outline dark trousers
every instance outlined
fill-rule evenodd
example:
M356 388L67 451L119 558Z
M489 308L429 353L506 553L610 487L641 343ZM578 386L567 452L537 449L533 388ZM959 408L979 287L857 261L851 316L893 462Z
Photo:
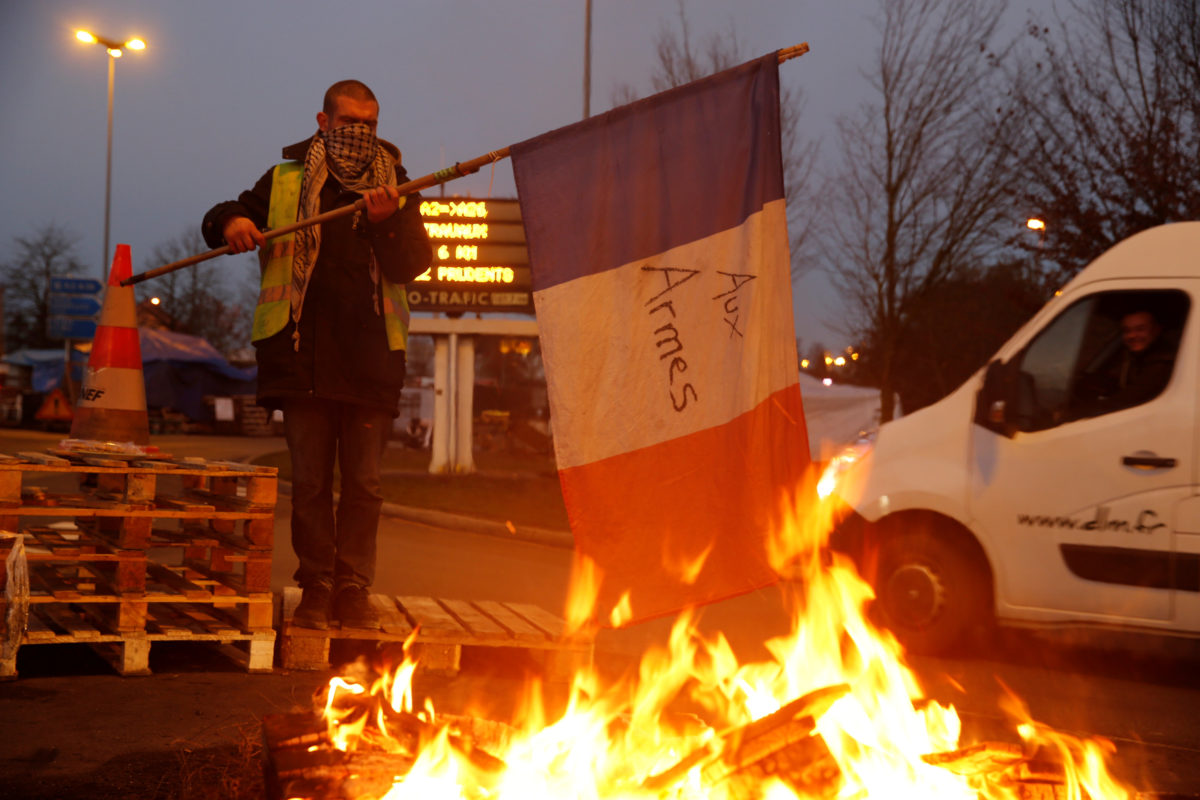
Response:
M302 587L323 583L339 589L347 585L370 586L375 575L376 535L382 500L380 488L380 462L393 421L389 412L347 403L311 398L284 400L284 429L292 464L292 544L300 564L293 578ZM333 499L333 485L335 458L341 476L340 497L335 510Z

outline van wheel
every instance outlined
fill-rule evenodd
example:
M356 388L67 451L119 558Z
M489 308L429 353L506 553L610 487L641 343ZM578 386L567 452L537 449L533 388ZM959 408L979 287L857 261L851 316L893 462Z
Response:
M966 643L974 625L986 620L986 578L963 549L944 539L926 533L885 536L880 543L877 572L874 584L876 595L873 611L882 625L892 631L909 652L926 654L938 654L956 650Z

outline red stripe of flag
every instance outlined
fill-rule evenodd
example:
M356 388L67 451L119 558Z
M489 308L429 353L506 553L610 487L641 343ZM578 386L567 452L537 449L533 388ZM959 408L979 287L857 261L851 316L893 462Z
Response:
M717 601L769 585L778 578L767 562L767 536L778 530L785 498L792 499L800 490L808 467L807 438L798 384L779 391L730 423L596 462L559 471L564 497L578 550L592 559L612 580L601 583L597 609L602 619L630 589L633 615L639 620L675 612L687 606ZM676 567L698 560L711 545L702 572L693 586L679 579Z

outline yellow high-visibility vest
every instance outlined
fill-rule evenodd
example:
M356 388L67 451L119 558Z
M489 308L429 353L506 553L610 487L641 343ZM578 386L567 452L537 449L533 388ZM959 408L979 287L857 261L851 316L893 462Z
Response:
M295 232L271 240L258 254L263 264L258 302L255 311L252 330L252 341L258 341L274 335L285 328L290 316L292 284L292 263L295 247ZM303 173L303 163L289 160L274 167L267 219L268 229L274 229L295 222L298 216L300 191ZM396 285L381 275L382 307L389 350L406 350L410 314L403 285ZM407 198L400 197L400 208Z

